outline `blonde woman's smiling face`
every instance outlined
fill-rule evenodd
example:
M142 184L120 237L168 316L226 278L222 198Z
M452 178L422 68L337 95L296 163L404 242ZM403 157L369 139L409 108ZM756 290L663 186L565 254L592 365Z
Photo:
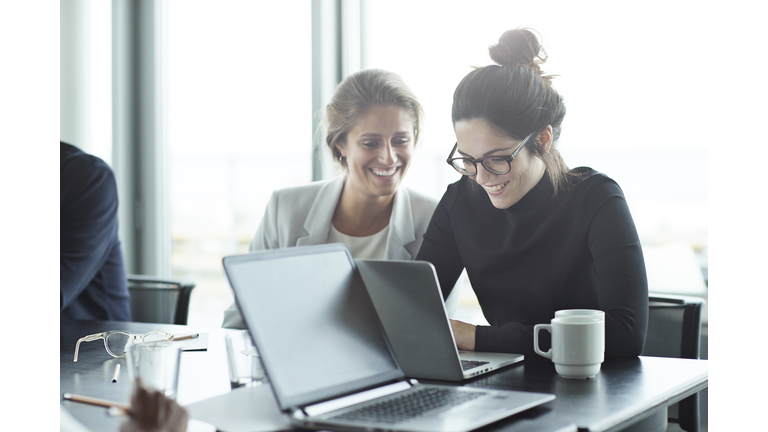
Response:
M387 106L372 106L365 115L360 118L354 128L347 134L345 142L335 144L345 158L349 173L345 187L353 188L356 192L380 197L394 195L408 168L414 147L414 124L410 114L400 107L389 105Z
M491 202L496 208L503 209L509 208L518 202L537 184L544 174L545 170L544 162L529 151L528 147L534 145L535 134L529 140L510 164L510 171L506 174L500 175L494 174L485 169L481 164L477 164L477 174L472 177L487 193ZM510 156L520 145L522 141L505 136L484 120L479 119L455 122L454 128L457 139L457 152L456 157L466 157L476 159L491 156Z

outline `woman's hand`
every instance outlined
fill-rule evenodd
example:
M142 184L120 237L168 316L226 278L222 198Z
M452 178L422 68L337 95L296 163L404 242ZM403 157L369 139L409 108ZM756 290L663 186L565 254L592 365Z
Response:
M186 432L188 420L188 412L172 399L168 398L158 391L150 390L141 385L141 381L138 377L134 385L131 400L131 412L128 419L121 426L120 432Z
M453 332L457 347L460 350L468 350L475 351L475 336L476 326L468 323L456 320L450 320L451 327Z

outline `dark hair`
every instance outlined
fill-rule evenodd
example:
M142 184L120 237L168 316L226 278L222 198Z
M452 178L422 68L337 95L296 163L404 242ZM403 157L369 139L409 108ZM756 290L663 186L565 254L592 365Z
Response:
M344 141L349 131L354 128L360 117L364 116L372 106L398 106L410 114L414 127L414 146L419 142L420 123L423 116L423 110L415 95L398 74L379 69L368 69L354 73L343 80L337 87L330 102L326 107L324 122L327 128L325 140L327 145L331 151L334 159L346 168L346 164L335 144L340 141Z
M563 99L552 86L552 78L557 75L544 75L540 67L548 58L536 35L530 29L520 28L507 31L500 38L498 44L489 47L490 57L496 64L475 69L464 77L456 89L453 97L452 120L454 125L459 121L482 119L505 136L521 140L531 133L538 133L551 124L553 131L553 141L549 151L545 153L537 134L532 137L533 144L525 147L544 162L553 185L555 194L567 187L569 174L568 169L562 157L555 147L566 111Z

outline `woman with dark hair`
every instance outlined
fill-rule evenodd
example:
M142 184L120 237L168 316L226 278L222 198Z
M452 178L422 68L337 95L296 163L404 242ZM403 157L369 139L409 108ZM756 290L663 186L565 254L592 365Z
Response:
M458 349L533 354L533 325L550 321L559 309L597 309L605 311L606 356L638 356L643 348L647 323L648 299L646 274L640 242L622 190L614 180L586 166L569 170L556 148L566 110L562 99L540 67L547 57L536 35L525 28L506 31L489 53L495 64L473 70L461 82L454 93L452 119L457 141L447 160L464 177L447 188L430 223L417 259L431 261L435 266L446 298L465 267L489 326L476 326L463 322L450 320ZM547 350L549 332L541 332L542 349Z
M437 203L434 199L400 186L406 173L421 132L423 110L416 97L397 74L379 69L370 69L358 72L344 79L336 89L325 111L326 143L343 174L334 179L275 191L271 197L260 225L250 245L250 251L339 242L346 244L355 258L413 260L420 247L424 233ZM245 324L234 303L225 313L223 327L245 328ZM458 296L453 296L449 310L458 305Z

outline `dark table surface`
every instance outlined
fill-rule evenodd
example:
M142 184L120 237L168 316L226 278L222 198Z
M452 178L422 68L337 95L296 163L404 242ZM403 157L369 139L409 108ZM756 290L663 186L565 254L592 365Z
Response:
M523 362L465 382L468 386L549 393L556 394L556 400L480 429L484 431L553 431L562 432L579 430L594 431L617 431L666 410L667 406L708 387L708 364L706 360L698 360L644 357L628 359L607 359L597 377L587 380L572 380L558 377L550 360L527 357ZM104 331L120 329L139 335L151 330L163 330L177 334L208 333L208 351L184 351L181 361L178 394L178 403L186 405L230 392L224 340L224 334L233 330L144 323L92 321L61 321L60 338L60 391L128 403L130 398L131 384L124 359L115 359L107 354L101 341L81 344L78 362L73 362L75 343L83 336ZM64 401L63 406L93 431L117 431L121 420L107 415L104 408ZM116 363L122 364L123 373L118 383L111 383Z

